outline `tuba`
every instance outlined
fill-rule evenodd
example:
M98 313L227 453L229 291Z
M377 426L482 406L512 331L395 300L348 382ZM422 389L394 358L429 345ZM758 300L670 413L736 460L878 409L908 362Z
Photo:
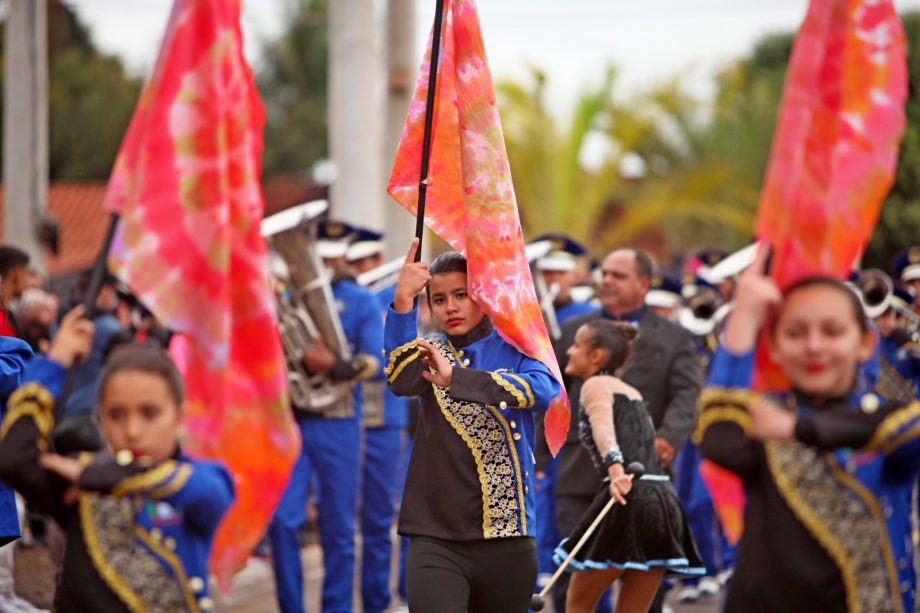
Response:
M315 250L316 220L328 207L328 203L321 199L293 207L264 219L261 225L261 233L270 248L270 261L280 332L288 373L290 397L295 411L310 415L329 415L342 409L343 401L352 398L348 382L334 382L324 373L315 374L308 372L303 363L303 352L316 344L319 338L332 351L346 360L351 360L350 348L345 338L331 289L331 276L325 269Z

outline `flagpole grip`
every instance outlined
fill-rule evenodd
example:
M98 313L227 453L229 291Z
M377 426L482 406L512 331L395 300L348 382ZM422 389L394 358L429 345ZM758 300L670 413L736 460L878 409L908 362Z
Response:
M415 256L415 261L419 262L421 258L424 229L425 208L430 161L431 135L437 85L437 77L441 43L444 6L449 0L436 0L436 6L432 38L432 47L430 57L428 87L426 100L425 119L422 146L417 208L416 233L419 243Z

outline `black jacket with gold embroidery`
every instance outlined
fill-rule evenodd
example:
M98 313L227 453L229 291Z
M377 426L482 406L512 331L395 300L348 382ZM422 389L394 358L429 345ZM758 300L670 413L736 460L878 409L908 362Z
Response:
M559 384L544 364L517 351L497 334L487 320L462 337L428 338L454 366L450 389L441 388L423 379L416 338L416 312L401 314L389 308L385 328L385 346L388 357L386 372L390 388L400 396L421 396L422 404L399 517L399 534L434 537L450 540L471 540L534 535L534 411L545 411L559 391Z
M694 436L704 456L742 477L747 498L743 533L725 609L729 612L790 611L914 611L915 585L911 539L911 496L920 466L920 402L906 405L888 404L875 394L866 394L856 402L847 397L813 406L806 399L789 396L785 406L796 413L795 440L762 442L753 437L750 407L761 399L749 389L753 364L753 352L737 357L721 347L714 357L709 380L701 398L701 412Z
M84 454L78 459L86 465L79 480L79 494L70 505L64 498L71 485L38 465L39 454L47 449L49 437L54 425L53 406L66 372L60 365L39 357L26 368L26 383L12 395L0 442L0 477L22 494L33 509L54 517L66 532L66 547L60 581L55 598L55 609L60 612L169 611L198 611L212 608L207 587L207 560L213 534L234 497L232 480L226 470L218 464L192 460L178 453L173 459L152 465L137 462L121 453L115 459L109 453Z

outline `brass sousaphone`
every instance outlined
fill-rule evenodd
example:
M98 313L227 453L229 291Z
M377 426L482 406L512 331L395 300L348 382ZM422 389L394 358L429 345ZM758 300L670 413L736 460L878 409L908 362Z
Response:
M346 340L331 289L331 275L325 268L315 250L318 217L328 209L326 200L316 200L293 207L264 219L261 225L261 233L270 248L270 263L280 331L288 371L289 391L295 411L311 415L337 416L352 410L350 386L347 382L334 382L325 373L315 374L306 370L303 361L303 353L315 345L318 338L333 352L345 360L351 360L350 346Z

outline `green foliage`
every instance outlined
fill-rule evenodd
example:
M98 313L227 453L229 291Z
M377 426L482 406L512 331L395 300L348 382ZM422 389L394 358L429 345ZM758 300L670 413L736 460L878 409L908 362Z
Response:
M58 2L50 2L48 16L49 80L48 95L49 131L49 172L51 181L107 180L123 135L129 123L141 86L140 80L128 76L118 58L100 54L93 44L89 32L69 8ZM2 62L4 26L0 24L0 66Z
M51 65L49 96L49 172L52 180L72 181L107 180L124 133L130 121L140 90L140 82L127 78L118 59L97 54L89 54L78 48L68 48L59 53Z
M328 37L326 0L300 0L289 8L288 28L278 40L265 44L262 61L257 74L257 81L266 109L264 168L266 175L303 172L309 170L315 162L328 156L327 123Z
M901 145L895 183L884 205L873 236L864 258L864 267L875 267L890 271L890 264L897 251L906 246L920 244L920 156L920 45L914 43L920 40L920 11L901 15L908 47L909 97L905 108L907 124Z

